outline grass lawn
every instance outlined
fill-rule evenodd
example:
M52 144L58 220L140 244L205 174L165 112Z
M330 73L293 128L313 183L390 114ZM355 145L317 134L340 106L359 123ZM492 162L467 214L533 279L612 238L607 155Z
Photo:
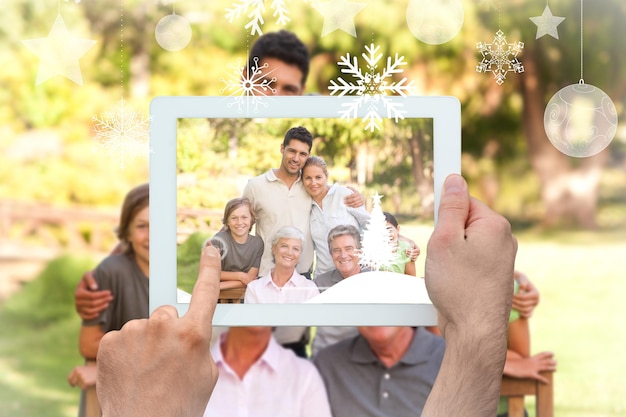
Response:
M626 356L623 352L626 341L623 322L624 313L621 307L626 299L626 230L597 233L564 233L548 236L527 233L518 235L519 245L517 268L527 274L540 289L541 302L531 321L533 351L552 350L559 362L555 380L555 415L559 417L614 417L626 415ZM16 297L16 302L0 306L0 417L75 417L77 412L78 390L70 388L65 379L72 367L81 362L77 349L79 321L75 316L71 304L65 305L62 313L51 310L56 318L52 321L42 321L40 315L25 314L25 305L34 310L43 308L41 288L28 286ZM427 234L424 229L406 224L401 231L422 246L421 263L425 257ZM70 283L63 286L63 291L73 292L73 286L79 276L74 275ZM532 400L526 403L532 417ZM418 265L418 273L424 267Z
M73 302L73 291L84 270L93 267L93 260L86 258L79 258L64 256L50 262L37 279L25 285L22 291L14 295L0 308L0 417L63 417L76 416L79 396L79 390L71 388L66 381L66 376L73 367L83 362L78 352L78 336L80 321L74 311Z
M623 305L626 295L626 234L621 230L622 241L613 241L609 235L605 241L601 235L577 236L562 236L558 243L554 241L539 242L521 237L517 261L518 268L528 274L541 291L541 301L531 321L532 346L534 353L549 350L554 352L559 365L555 376L555 415L561 417L614 417L626 415L626 384L623 379L626 368L624 317Z

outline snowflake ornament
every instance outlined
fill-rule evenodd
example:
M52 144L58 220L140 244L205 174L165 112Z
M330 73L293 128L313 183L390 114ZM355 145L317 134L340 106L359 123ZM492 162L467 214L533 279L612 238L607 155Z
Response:
M119 102L110 112L106 112L98 116L93 116L95 137L99 149L103 150L119 162L120 168L124 168L128 159L132 159L138 156L147 156L146 144L148 144L149 134L150 120L145 118L140 114L128 109L123 98Z
M496 34L492 43L488 44L481 42L477 42L477 47L482 55L482 60L476 67L476 71L480 73L487 72L493 72L494 77L498 85L503 85L507 72L524 73L524 67L516 56L523 50L524 43L519 41L513 44L508 44L503 32L499 29Z
M268 66L268 64L259 65L259 57L253 57L251 65L243 65L240 58L236 65L229 65L232 71L229 75L229 79L219 78L226 85L220 91L221 94L228 92L230 96L234 96L234 101L227 106L237 105L240 113L245 105L246 113L249 114L251 107L255 114L258 110L259 105L267 106L267 103L263 102L263 97L271 93L273 96L277 90L271 86L276 82L276 77L267 78L274 70L264 71Z
M263 16L266 9L265 4L268 0L240 0L232 3L232 7L226 9L226 17L231 25L235 19L245 14L249 19L248 23L243 27L250 31L250 35L262 35L263 33L261 28L265 22ZM285 26L291 20L288 15L288 11L285 4L286 0L272 0L269 7L274 11L272 15L276 18L277 25Z
M342 57L338 63L342 73L351 75L355 81L347 81L340 77L336 81L332 79L329 88L331 95L343 96L352 95L358 97L353 102L341 104L344 110L339 112L342 118L349 120L356 117L361 107L366 107L366 113L363 119L366 129L373 131L381 128L382 119L378 112L378 107L382 106L387 112L387 118L403 119L406 112L402 108L402 103L398 103L386 97L392 94L406 95L414 90L413 81L408 82L406 76L397 82L393 80L393 75L404 71L401 67L407 64L403 57L396 53L394 59L387 57L386 65L382 72L377 72L379 62L383 55L379 52L381 48L373 43L365 47L365 51L362 56L366 63L366 72L359 67L357 56L352 57L349 53Z

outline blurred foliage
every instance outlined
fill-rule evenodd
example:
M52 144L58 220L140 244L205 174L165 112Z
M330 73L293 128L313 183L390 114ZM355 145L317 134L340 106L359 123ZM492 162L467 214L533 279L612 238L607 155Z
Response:
M329 169L329 181L357 186L367 199L379 189L393 197L384 199L383 204L394 212L420 214L420 201L423 197L415 193L417 179L413 177L414 159L409 151L409 140L419 132L423 132L423 138L418 156L425 172L419 179L432 183L432 119L401 120L397 123L385 119L381 131L371 132L362 128L360 120L347 121L341 119L326 118L322 119L209 119L178 119L177 158L178 178L177 201L179 207L207 208L222 210L228 200L241 195L248 179L279 165L281 156L280 148L284 134L292 126L305 125L311 132L314 138L312 153L324 157ZM365 169L363 181L359 180L357 159L363 157L372 162L361 162Z
M192 292L195 283L198 275L199 259L205 241L214 234L210 234L197 232L190 235L186 241L177 247L177 288L179 288L190 293Z
M37 327L44 326L52 322L66 319L76 314L73 306L74 290L83 273L95 266L93 259L87 258L79 258L68 255L64 255L50 261L38 277L26 284L22 290L10 298L4 303L3 312L7 320L25 322Z
M244 31L245 16L230 23L223 17L230 0L177 2L174 12L187 18L192 28L192 42L179 52L169 52L158 46L153 34L157 21L173 12L173 3L124 0L123 11L105 2L35 2L31 0L5 0L2 9L5 24L0 29L0 169L0 197L57 203L117 206L129 188L148 179L148 160L141 158L122 168L104 153L94 150L93 117L109 110L123 96L130 106L147 115L150 98L163 95L228 95L221 80L237 74L236 64L243 61L255 38ZM295 32L309 48L313 57L306 91L328 95L328 81L345 75L336 62L348 53L360 60L365 45L375 42L383 56L403 56L408 63L402 75L414 81L418 95L454 95L462 102L464 161L472 162L463 168L481 197L480 179L486 173L499 181L499 193L493 205L511 215L534 213L534 222L541 216L543 179L534 174L522 116L526 110L519 82L525 74L510 74L503 86L497 86L490 74L476 74L477 40L489 42L500 25L510 41L525 40L525 49L520 60L536 65L545 102L559 89L580 79L580 11L577 2L555 0L550 3L553 14L567 18L558 28L560 40L546 36L535 40L536 27L527 17L541 14L543 6L515 0L490 8L488 2L463 1L465 17L461 34L443 45L428 45L416 39L407 28L405 10L410 0L391 1L372 1L355 19L356 39L338 30L321 38L322 15L312 11L310 2L292 2L288 5L292 20L284 27ZM243 188L245 179L275 166L285 124L241 118L236 126L216 121L198 121L198 126L181 126L179 133L179 204L220 207ZM394 195L393 210L421 214L423 195L411 188L420 169L405 151L403 160L397 156L408 149L402 141L336 123L308 122L318 134L314 151L330 161L335 180L359 183L356 160L365 147L385 157L376 161L376 174L358 187L365 191L381 188ZM611 96L622 116L626 99L626 56L618 39L626 37L626 3L620 0L599 0L584 8L585 79ZM39 61L20 41L45 37L59 13L73 36L97 40L97 44L79 60L85 85L81 86L59 76L35 87ZM626 142L622 133L610 147L606 167L616 173L626 164ZM265 16L264 32L280 29L269 14ZM612 191L601 190L599 195L624 195L623 188ZM204 141L195 144L194 128L203 134ZM494 141L499 146L491 153L484 152ZM521 180L525 186L508 187ZM577 168L571 157L567 166ZM202 188L193 195L192 185ZM236 157L222 158L225 151ZM220 182L215 184L215 173L220 174ZM239 150L232 154L234 140Z

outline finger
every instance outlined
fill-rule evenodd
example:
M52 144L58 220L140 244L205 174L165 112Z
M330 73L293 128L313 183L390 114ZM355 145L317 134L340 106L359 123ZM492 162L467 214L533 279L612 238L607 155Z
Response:
M108 307L110 301L111 300L107 299L93 303L89 303L88 306L84 306L87 303L77 304L85 314L93 315L97 315L107 307Z
M515 278L516 278L521 287L526 287L529 283L529 281L525 273L518 272Z
M221 258L218 250L212 246L208 246L203 249L200 257L199 274L193 290L191 299L187 313L185 317L200 321L203 324L210 324L213 316L219 293L219 287L221 267ZM211 327L202 325L202 329Z
M88 271L83 274L83 279L85 282L88 288L93 291L98 289L98 285L94 277L93 272L94 271Z
M438 217L438 222L435 228L434 234L441 233L450 234L458 238L464 237L466 224L469 212L470 202L467 184L461 175L451 174L445 180L439 206Z
M86 310L100 310L107 306L113 298L109 290L104 291L92 292L87 292L83 294L80 298L76 298L75 305Z
M104 290L102 291L94 292L91 299L92 305L96 308L100 309L107 306L113 298L112 293L108 290Z

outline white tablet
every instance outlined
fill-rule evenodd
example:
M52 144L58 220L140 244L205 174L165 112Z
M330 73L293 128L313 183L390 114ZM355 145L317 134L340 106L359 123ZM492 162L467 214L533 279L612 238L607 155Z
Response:
M407 123L414 119L430 119L432 128L432 154L435 209L436 214L443 181L450 173L460 173L461 159L461 117L459 101L453 97L386 97L386 102L373 103L379 109L361 105L349 121L341 117L346 108L353 107L355 97L300 96L296 97L264 97L237 101L231 97L157 97L151 102L150 165L151 220L150 241L150 311L164 304L176 306L180 315L186 314L189 296L179 286L177 264L178 214L184 203L177 194L181 181L178 164L194 162L180 160L182 141L181 126L214 119L233 119L233 126L237 120L268 127L268 134L275 134L275 141L270 148L273 154L255 156L260 160L271 161L276 168L281 160L279 150L284 133L273 132L272 121L291 119L299 125L326 123L324 119L353 124L362 128L364 120L372 110L381 117L380 126L382 130L394 123ZM373 303L369 298L362 302L332 302L289 304L218 304L213 321L215 326L286 326L293 325L310 326L329 325L344 326L367 325L436 325L436 312L429 302L407 302L405 297L398 302L388 299ZM233 197L241 196L245 177L226 186L220 191ZM186 136L184 146L196 146L209 139L204 135ZM387 110L391 107L403 109L403 119L388 118ZM260 169L249 177L261 174L267 169ZM423 286L422 278L414 278L418 284ZM228 158L228 149L224 149L224 158ZM419 244L425 246L426 238Z

